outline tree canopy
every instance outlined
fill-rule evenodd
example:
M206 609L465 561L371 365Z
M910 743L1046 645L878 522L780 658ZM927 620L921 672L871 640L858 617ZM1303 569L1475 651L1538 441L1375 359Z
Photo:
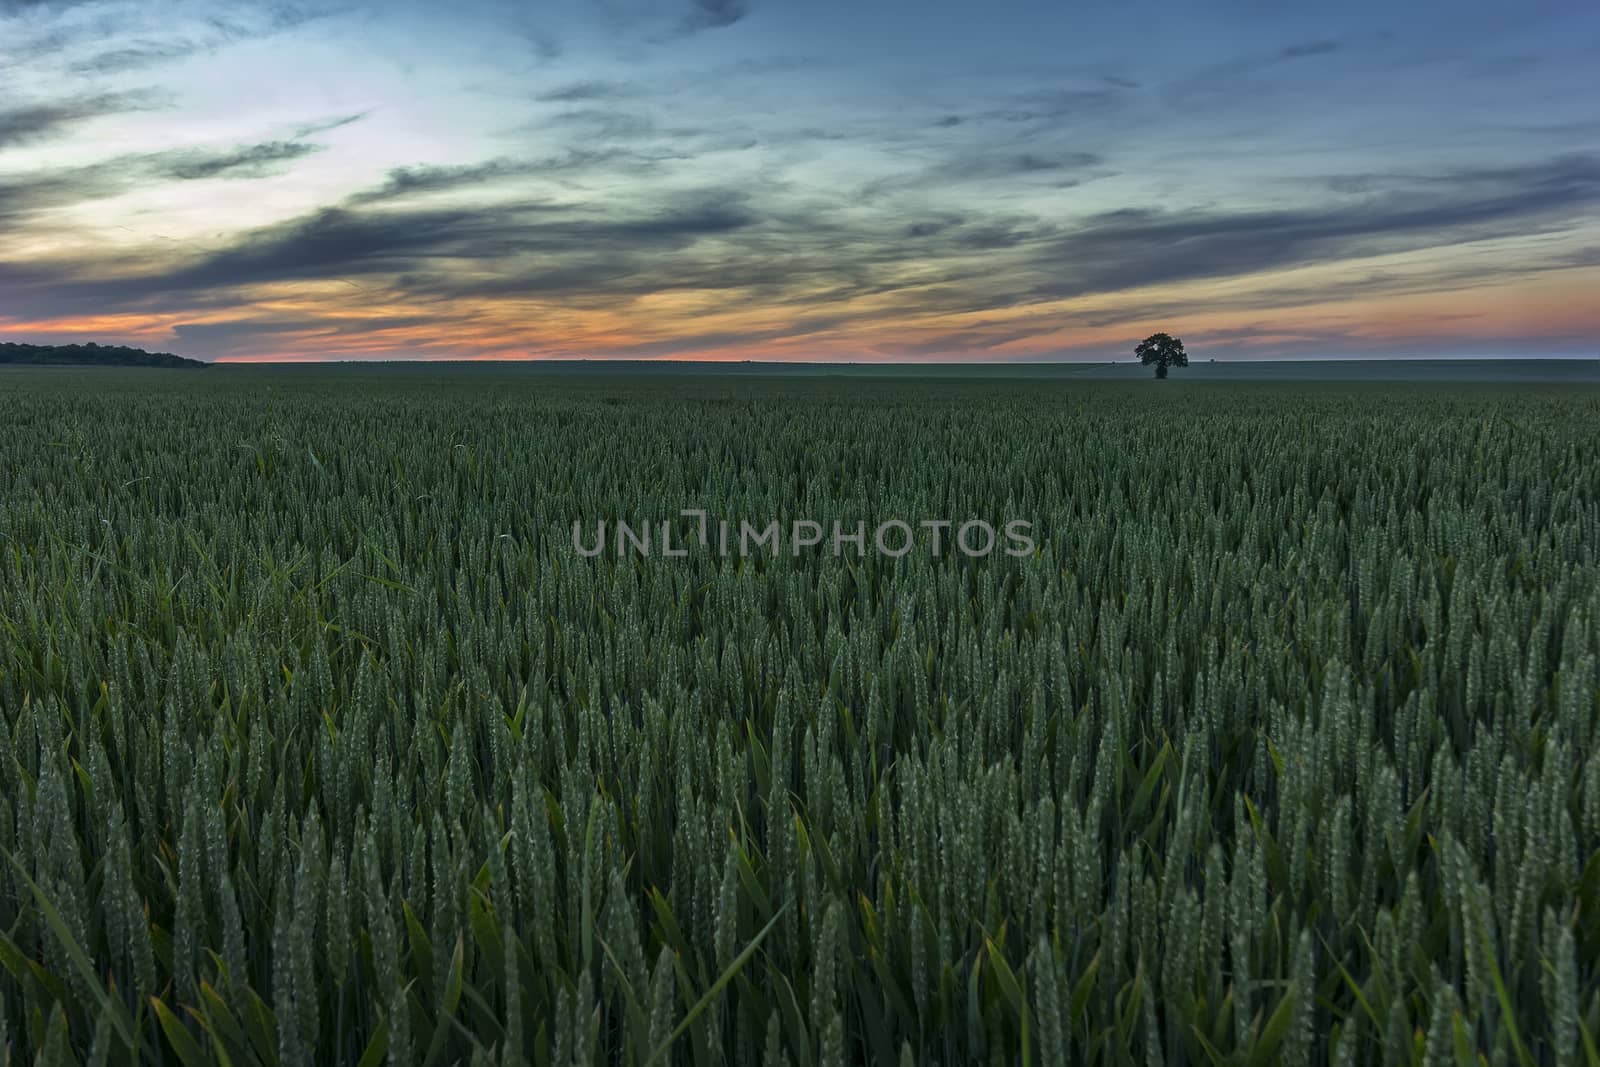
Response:
M1168 366L1187 367L1188 361L1182 340L1161 331L1147 338L1136 347L1135 352L1143 365L1155 365L1155 377L1159 379L1166 378Z
M10 343L0 343L0 364L135 366L182 368L205 368L207 363L167 353L154 353L126 346L103 346L93 342L83 344L59 345L41 345Z

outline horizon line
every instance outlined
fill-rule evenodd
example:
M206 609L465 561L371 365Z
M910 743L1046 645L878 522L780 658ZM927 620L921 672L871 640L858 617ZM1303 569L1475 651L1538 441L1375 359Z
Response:
M217 366L402 365L450 364L455 365L533 365L607 364L796 367L931 367L994 368L1144 366L1136 360L1044 360L1032 359L980 360L877 359L865 360L829 359L790 359L780 360L636 357L413 357L409 358L223 357L208 360L195 357L182 357ZM1548 355L1334 356L1262 358L1209 358L1190 361L1186 368L1211 364L1246 365L1336 363L1405 363L1580 362L1600 361L1600 351L1592 355L1552 354Z

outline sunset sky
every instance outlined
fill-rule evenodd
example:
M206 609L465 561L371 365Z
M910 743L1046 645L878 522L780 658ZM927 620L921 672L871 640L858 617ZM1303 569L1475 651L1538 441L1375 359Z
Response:
M1600 2L1282 4L1005 0L484 0L259 4L198 0L0 0L0 341L127 343L204 358L1127 359L1136 340L1159 328L1183 335L1194 358L1600 355Z

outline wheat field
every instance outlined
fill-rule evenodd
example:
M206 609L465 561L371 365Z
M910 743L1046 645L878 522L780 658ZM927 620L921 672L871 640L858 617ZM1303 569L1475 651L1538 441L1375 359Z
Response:
M752 380L223 369L205 373L35 371L0 383L0 1063L648 1063L1600 1064L1600 389L1223 385L1170 389L1147 383ZM1037 544L1027 556L809 551L579 556L570 527L698 510L733 520L1028 519Z

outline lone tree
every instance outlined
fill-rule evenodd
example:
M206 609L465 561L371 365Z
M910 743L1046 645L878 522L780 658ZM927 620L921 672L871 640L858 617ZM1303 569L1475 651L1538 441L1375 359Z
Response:
M1155 333L1136 346L1135 353L1144 365L1156 365L1155 378L1166 379L1169 366L1187 367L1188 361L1182 341L1165 333Z

